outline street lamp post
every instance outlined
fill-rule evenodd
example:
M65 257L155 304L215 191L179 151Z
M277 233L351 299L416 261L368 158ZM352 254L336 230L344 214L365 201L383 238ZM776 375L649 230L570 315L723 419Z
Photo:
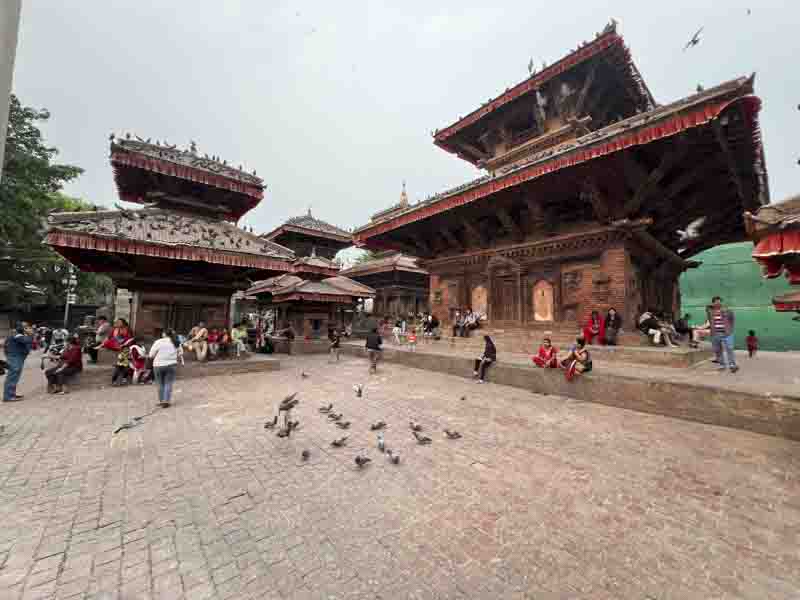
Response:
M73 265L69 264L67 268L67 276L61 280L66 289L66 296L63 329L68 329L69 312L70 306L76 302L76 297L75 292L77 285L77 279Z

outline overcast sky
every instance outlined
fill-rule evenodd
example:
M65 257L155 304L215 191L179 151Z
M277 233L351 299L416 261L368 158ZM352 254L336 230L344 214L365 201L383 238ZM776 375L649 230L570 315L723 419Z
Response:
M314 215L345 228L365 224L373 213L396 202L404 179L412 202L477 176L476 169L433 145L430 131L443 127L527 76L528 60L551 63L600 30L613 16L657 102L666 103L692 93L699 82L707 87L756 70L756 92L764 102L761 117L773 203L800 191L800 110L800 2L775 0L747 3L735 1L593 2L431 0L381 1L167 0L24 0L14 86L23 103L49 109L53 115L46 131L48 142L61 150L60 160L85 168L85 173L66 192L109 207L117 200L108 158L108 134L130 132L184 146L196 139L199 150L257 170L268 185L264 201L242 221L263 232L312 207ZM705 26L700 45L684 53L681 48L698 27Z

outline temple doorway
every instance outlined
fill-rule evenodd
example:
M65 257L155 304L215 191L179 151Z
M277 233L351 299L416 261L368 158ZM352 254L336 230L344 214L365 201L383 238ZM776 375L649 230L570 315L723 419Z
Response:
M473 312L475 312L485 316L487 315L488 301L487 290L484 285L478 285L473 288L471 293L470 306Z
M535 285L533 289L533 309L535 321L554 321L554 289L552 284L545 280L540 280Z
M500 321L513 321L517 320L517 292L516 294L517 287L516 282L512 279L498 279L496 285L496 296L493 305L493 319Z

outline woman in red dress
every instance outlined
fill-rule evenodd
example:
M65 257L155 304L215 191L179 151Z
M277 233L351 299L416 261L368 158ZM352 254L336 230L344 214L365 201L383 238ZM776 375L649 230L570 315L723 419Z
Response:
M586 344L591 345L596 338L599 344L601 343L605 336L605 329L603 320L597 311L592 311L583 331L583 338Z
M119 352L127 340L131 339L132 333L126 319L120 318L115 321L111 335L101 346L105 348L114 351Z
M558 368L557 349L552 344L550 338L544 338L542 345L539 348L537 355L532 357L532 360L535 365L541 368Z

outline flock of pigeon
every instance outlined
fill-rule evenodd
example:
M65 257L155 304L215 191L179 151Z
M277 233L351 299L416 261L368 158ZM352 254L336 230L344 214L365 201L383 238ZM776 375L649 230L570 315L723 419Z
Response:
M291 420L291 411L299 402L296 392L286 397L278 407L278 414L264 424L264 428L270 430L278 428L277 437L288 438L299 426L299 420ZM387 423L381 420L370 425L369 429L373 432L378 432L377 444L378 450L386 455L390 463L396 465L400 464L400 454L385 446L382 431L388 427ZM351 426L351 422L344 419L343 414L334 410L333 403L319 407L318 412L326 416L328 420L341 430L348 430ZM420 424L410 420L409 428L418 445L428 445L432 443L432 439L422 434L424 427ZM369 457L360 454L355 457L354 461L357 468L363 468L373 460ZM334 448L342 448L346 446L349 436L345 435L330 442L330 446ZM444 436L451 441L459 439L463 436L457 431L444 428ZM363 385L358 384L353 386L357 398L361 398L363 394ZM309 460L311 453L309 449L304 449L301 454L301 458L304 462ZM300 376L304 379L309 376L303 371ZM283 420L280 428L278 425L281 415Z

